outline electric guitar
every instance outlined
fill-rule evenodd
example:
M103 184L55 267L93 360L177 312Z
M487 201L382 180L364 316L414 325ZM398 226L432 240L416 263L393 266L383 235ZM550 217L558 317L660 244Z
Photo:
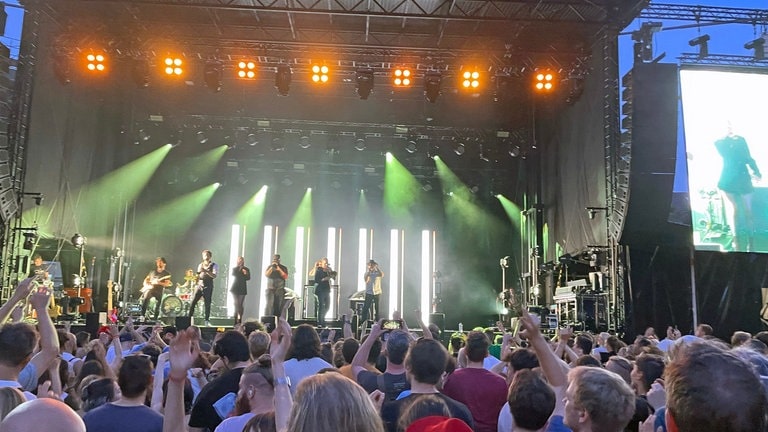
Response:
M171 275L167 275L159 278L151 278L149 281L145 282L140 290L141 294L145 294L151 290L152 290L154 286L160 284L160 282L171 279Z

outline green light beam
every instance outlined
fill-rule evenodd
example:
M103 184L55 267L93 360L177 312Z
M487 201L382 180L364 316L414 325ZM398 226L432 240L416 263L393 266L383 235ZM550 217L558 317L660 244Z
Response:
M135 232L156 237L161 237L169 241L173 241L187 232L209 202L218 188L216 184L211 184L177 198L158 207L141 216L137 222Z
M384 193L384 203L385 207L392 218L402 223L411 219L411 211L419 199L421 188L420 184L414 177L391 153L387 153L386 157L387 159L384 182L385 186Z

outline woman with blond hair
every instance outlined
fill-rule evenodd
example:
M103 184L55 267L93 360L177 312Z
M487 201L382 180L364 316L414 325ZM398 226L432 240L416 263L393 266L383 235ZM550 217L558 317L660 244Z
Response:
M370 432L383 432L384 428L378 412L365 390L353 381L337 373L325 373L306 378L298 387L288 423L288 432L352 432L363 431ZM333 409L329 409L328 401L334 401Z

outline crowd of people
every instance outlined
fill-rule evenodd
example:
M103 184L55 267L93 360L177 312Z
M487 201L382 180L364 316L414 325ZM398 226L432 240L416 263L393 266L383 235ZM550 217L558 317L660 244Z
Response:
M560 329L554 338L543 335L537 317L523 311L518 332L507 332L500 322L490 332L480 329L451 335L447 348L441 341L441 329L418 322L421 329L414 334L401 319L402 329L389 329L379 321L358 340L347 318L341 334L304 325L292 329L284 317L289 304L284 304L275 330L269 335L260 323L248 321L205 341L197 327L184 328L135 326L132 322L101 327L96 337L55 328L48 314L49 290L26 279L17 286L11 299L0 308L0 432L44 430L54 432L110 431L315 432L525 431L760 432L768 430L768 333L735 332L729 342L716 339L711 326L700 324L694 335L683 335L672 326L661 340L651 328L628 344L616 336ZM27 301L37 313L38 327L14 320L16 306Z

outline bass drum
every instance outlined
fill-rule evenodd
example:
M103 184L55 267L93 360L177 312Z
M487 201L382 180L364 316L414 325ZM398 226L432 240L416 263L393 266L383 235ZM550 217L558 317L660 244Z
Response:
M180 298L175 295L170 295L165 297L162 301L161 306L161 311L164 317L175 317L180 315L183 308L183 304Z

